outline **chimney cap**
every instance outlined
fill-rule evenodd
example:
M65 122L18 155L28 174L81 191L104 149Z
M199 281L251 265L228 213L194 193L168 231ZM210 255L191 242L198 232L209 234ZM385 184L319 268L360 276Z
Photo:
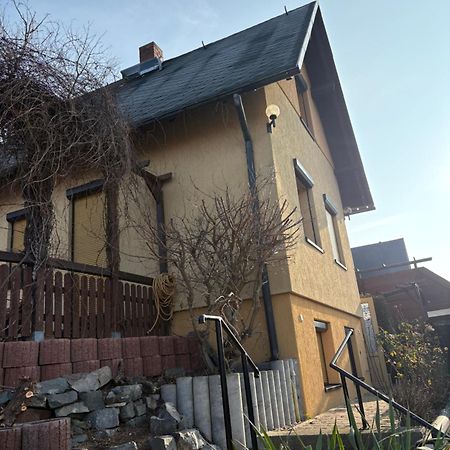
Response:
M141 63L145 62L154 58L158 58L159 60L163 60L163 52L161 48L153 41L140 47L139 48L139 55L140 63Z

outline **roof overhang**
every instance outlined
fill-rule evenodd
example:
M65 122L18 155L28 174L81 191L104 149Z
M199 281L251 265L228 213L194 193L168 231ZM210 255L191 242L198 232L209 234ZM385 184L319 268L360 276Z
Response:
M332 154L335 170L335 174L338 182L345 214L349 215L374 210L375 208L358 147L343 94L321 13L319 8L315 15L307 50L304 56L304 61L308 69L311 81L311 92L320 114L329 147Z

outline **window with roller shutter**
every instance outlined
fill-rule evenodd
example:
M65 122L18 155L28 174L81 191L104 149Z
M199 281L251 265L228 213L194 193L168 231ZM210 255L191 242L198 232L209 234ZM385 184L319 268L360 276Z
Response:
M67 191L67 195L71 202L71 255L74 262L102 267L107 267L106 246L106 229L104 221L105 217L105 200L104 193L102 189L103 183L99 181L93 182Z

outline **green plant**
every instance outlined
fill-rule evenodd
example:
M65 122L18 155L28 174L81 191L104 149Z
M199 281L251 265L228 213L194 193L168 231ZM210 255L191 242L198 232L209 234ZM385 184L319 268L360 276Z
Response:
M396 333L391 333L383 330L378 334L378 339L383 349L386 361L393 380L392 394L397 401L407 407L412 411L428 420L433 420L449 394L446 358L447 348L441 348L435 331L431 325L423 322L401 323Z

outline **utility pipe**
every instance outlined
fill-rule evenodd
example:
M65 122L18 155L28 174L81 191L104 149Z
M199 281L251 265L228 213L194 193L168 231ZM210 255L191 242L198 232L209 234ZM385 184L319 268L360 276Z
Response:
M233 96L234 104L236 108L245 144L246 161L248 178L250 189L252 193L256 193L256 173L255 168L253 144L246 117L241 95L235 93ZM279 359L279 351L273 309L267 266L265 263L263 270L262 277L262 294L266 320L266 324L268 333L271 358L271 360L275 360ZM259 209L259 204L257 196L254 206L255 210Z

